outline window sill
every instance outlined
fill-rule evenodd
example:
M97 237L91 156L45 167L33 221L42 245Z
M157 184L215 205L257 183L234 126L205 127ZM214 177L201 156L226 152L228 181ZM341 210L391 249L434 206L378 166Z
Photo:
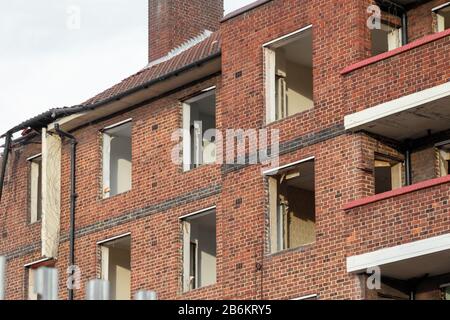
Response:
M347 211L355 208L360 207L377 202L387 199L396 197L402 195L425 189L450 182L450 175L446 176L421 182L408 186L400 188L379 194L350 202L343 207L343 210Z
M393 50L374 56L351 65L343 69L340 73L342 75L346 75L354 71L375 63L388 59L392 57L411 50L421 46L440 39L450 35L450 29L448 29L443 31L429 35Z
M302 246L294 248L287 249L280 251L272 253L266 254L265 256L266 258L270 258L286 254L298 252L304 252L313 249L315 245L317 243L316 241L309 244L306 244Z
M313 106L300 112L296 113L281 119L276 120L269 122L265 122L264 126L263 126L264 128L268 127L275 126L285 121L298 117L303 116L307 113L311 112L315 110L315 106L313 104Z
M199 166L186 171L183 168L182 170L182 174L190 174L188 173L199 171L199 170L213 166L217 166L218 165L216 162L214 163L203 164Z
M106 201L117 198L123 196L127 195L127 194L131 193L132 189L129 190L118 194L112 195L114 196L104 197L100 198L100 201Z
M213 289L217 286L217 281L216 283L202 287L194 289L184 292L181 293L181 296L188 296L194 294L199 293L203 291Z

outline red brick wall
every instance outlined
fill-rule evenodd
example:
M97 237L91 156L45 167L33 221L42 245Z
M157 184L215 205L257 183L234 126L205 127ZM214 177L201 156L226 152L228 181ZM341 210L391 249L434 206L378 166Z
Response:
M450 189L448 183L406 194L346 211L346 224L353 226L347 232L347 251L349 255L356 255L376 250L449 233L450 229L449 201Z
M203 32L204 30L215 31L219 29L220 20L223 16L223 0L191 0L187 1L177 0L149 0L149 62L164 56L171 50Z
M344 76L343 86L345 91L350 93L346 105L348 114L358 111L410 94L436 86L447 82L450 76L450 52L448 48L450 44L450 37L446 37L441 39L392 57L386 59L354 71Z
M449 2L445 0L433 0L419 6L413 9L408 12L409 27L408 32L409 40L412 41L416 40L426 35L432 34L434 32L435 22L433 19L432 9L438 6L447 2Z
M285 299L317 293L321 299L359 299L365 296L359 278L346 273L345 257L378 248L449 231L448 208L441 198L448 197L448 188L444 185L346 212L341 209L349 201L373 194L373 160L375 151L397 155L395 150L363 135L343 132L343 117L347 114L410 93L448 81L448 37L344 76L339 73L345 67L366 58L370 51L366 8L371 1L313 1L275 0L222 23L222 74L135 109L89 125L74 132L78 140L77 183L77 218L76 263L82 270L82 290L76 292L76 299L84 299L84 285L87 280L100 276L98 241L129 232L132 240L132 292L142 289L155 289L162 299L200 298ZM268 187L259 166L248 166L240 168L202 167L186 173L170 162L172 131L181 126L181 99L212 85L217 85L217 125L219 129L236 128L280 128L282 165L313 156L315 160L317 241L312 245L275 254L268 252ZM263 43L313 24L314 99L316 108L266 126L265 113ZM7 236L0 239L0 253L8 253L8 299L24 298L24 264L39 259L40 226L26 226L26 195L19 190L26 190L26 157L33 154L31 145L20 150L20 156L13 156L9 166L16 163L11 183L6 186L5 203L7 210L0 208L0 229L8 231ZM181 225L178 217L213 205L217 205L217 284L181 295ZM101 129L128 118L133 118L133 174L131 191L108 199L101 198ZM62 162L62 213L61 220L62 242L57 266L60 272L61 298L66 298L65 278L68 261L69 197L69 146L64 145ZM402 206L397 218L385 212L389 206ZM168 34L161 34L161 44L169 46L164 38ZM386 224L399 218L398 227ZM433 215L436 227L430 222ZM380 230L387 230L384 237Z

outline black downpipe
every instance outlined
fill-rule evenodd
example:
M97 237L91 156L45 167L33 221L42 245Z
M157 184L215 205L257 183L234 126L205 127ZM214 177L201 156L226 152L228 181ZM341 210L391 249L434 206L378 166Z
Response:
M402 45L404 45L408 44L409 41L408 36L408 19L407 12L408 11L404 10L401 17L402 21Z
M75 266L75 210L77 194L76 193L76 148L77 142L76 138L72 135L68 133L61 130L59 124L55 124L55 130L61 138L66 138L70 140L71 150L71 162L70 177L71 181L70 200L70 221L69 244L69 266ZM68 295L70 300L74 300L74 294L73 289L69 289ZM72 268L72 277L74 272Z
M412 174L411 155L411 147L409 142L407 142L405 153L405 172L406 184L407 186L412 185Z
M4 182L6 171L9 154L11 144L12 136L12 135L9 131L6 135L5 140L4 150L2 158L2 163L0 173L0 203L1 203L3 191Z

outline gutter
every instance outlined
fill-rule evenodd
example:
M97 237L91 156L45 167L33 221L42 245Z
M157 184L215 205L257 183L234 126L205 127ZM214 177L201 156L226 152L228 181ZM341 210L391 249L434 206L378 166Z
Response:
M45 112L18 125L11 129L6 133L0 136L0 138L6 138L5 151L10 149L12 139L12 135L17 132L29 128L41 128L53 122L57 119L65 116L69 116L77 113L92 110L105 105L111 102L118 101L129 95L145 89L155 84L169 79L189 70L200 66L221 56L221 51L187 65L150 81L104 100L88 105L78 105L71 107L57 109L55 108ZM6 168L6 164L8 159L8 152L4 152L1 171L0 172L0 203L1 201L2 193Z
M77 142L76 138L72 135L68 133L61 130L59 124L55 124L55 131L62 139L66 138L70 140L71 150L70 180L70 219L69 242L69 265L71 268L71 279L73 279L75 262L75 214L77 194L76 193L76 148ZM74 292L73 287L70 287L68 294L69 300L74 300Z
M142 90L147 89L151 86L155 84L169 79L173 77L177 77L179 74L190 70L194 68L199 67L204 64L221 56L221 52L219 52L184 66L178 69L164 75L155 79L149 81L145 83L116 95L101 101L90 105L85 105L86 108L94 109L114 101L118 101L127 96Z
M5 141L4 150L2 158L2 162L0 172L0 204L2 199L3 188L6 171L7 165L10 149L12 138L12 132L7 132L6 135Z
M53 122L57 119L65 116L69 116L77 113L92 110L105 105L111 102L118 101L129 95L148 88L156 83L164 81L177 76L181 73L185 72L200 66L221 56L221 51L187 65L150 81L111 97L89 105L78 105L71 107L56 109L52 109L22 123L11 129L6 133L0 136L0 138L6 137L8 133L12 134L21 130L33 127L43 127Z

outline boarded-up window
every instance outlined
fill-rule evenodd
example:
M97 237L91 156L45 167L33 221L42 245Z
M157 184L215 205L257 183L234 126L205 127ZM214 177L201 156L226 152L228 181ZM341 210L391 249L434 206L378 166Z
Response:
M292 168L284 170L278 174L268 178L269 188L270 230L271 252L275 252L298 247L313 243L316 239L316 230L315 226L316 222L315 209L315 186L314 161L308 161Z

